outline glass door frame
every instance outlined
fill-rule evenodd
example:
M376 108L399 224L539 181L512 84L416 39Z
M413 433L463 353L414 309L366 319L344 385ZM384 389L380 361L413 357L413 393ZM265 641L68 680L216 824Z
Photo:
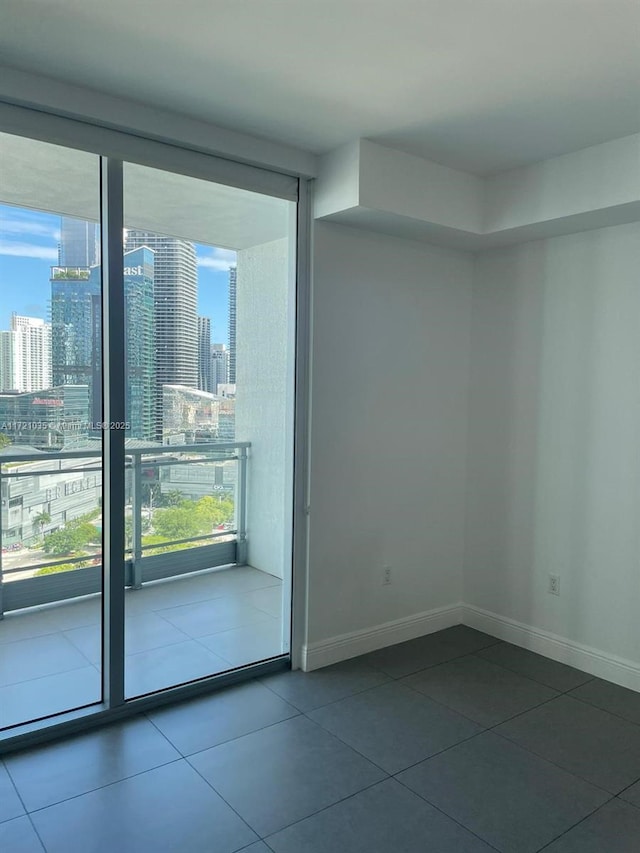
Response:
M171 702L198 696L225 685L301 665L306 638L307 554L309 502L309 466L308 462L309 394L311 198L312 181L155 141L18 106L0 103L0 131L87 151L100 157L102 280L102 369L103 421L110 425L125 422L125 392L124 388L126 345L123 332L125 313L123 254L124 202L123 162L134 162L295 201L297 205L295 251L295 343L293 451L293 526L291 564L291 653L270 661L246 666L141 697L125 699L125 452L125 430L109 428L103 431L103 479L102 702L0 732L0 754L86 730Z

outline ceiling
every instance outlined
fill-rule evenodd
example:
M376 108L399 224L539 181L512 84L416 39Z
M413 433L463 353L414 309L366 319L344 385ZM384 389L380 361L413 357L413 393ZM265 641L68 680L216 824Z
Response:
M292 236L295 221L295 205L282 199L162 170L126 163L124 170L124 226L178 237L221 248L239 250ZM99 159L97 155L0 132L0 203L84 219L96 222L100 220Z
M5 64L292 145L320 154L360 136L483 176L640 131L640 0L180 0L2 0L0 51Z

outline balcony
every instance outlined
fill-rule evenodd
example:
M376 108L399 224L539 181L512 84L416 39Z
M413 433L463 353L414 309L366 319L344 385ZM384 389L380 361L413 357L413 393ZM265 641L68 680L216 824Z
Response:
M127 447L125 527L125 696L131 698L283 654L288 650L287 619L283 617L283 579L247 565L247 479L249 443ZM81 535L101 528L101 460L99 450L22 453L8 448L0 453L0 487L2 495L2 557L0 565L0 729L101 701L102 615L102 570L100 541L80 542ZM53 553L70 546L65 537L80 530L75 553ZM180 522L191 517L188 537L181 535Z

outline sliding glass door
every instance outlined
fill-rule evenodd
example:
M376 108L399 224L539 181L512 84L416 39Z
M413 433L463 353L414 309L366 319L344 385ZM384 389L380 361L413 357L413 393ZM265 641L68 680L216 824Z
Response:
M292 393L291 376L293 316L290 312L291 256L294 252L294 202L127 162L124 167L124 265L127 416L126 451L128 557L135 582L126 596L125 696L137 696L287 653L289 628L287 600L291 549L288 520L291 514Z
M102 405L102 281L99 273L100 249L100 159L97 155L0 133L0 488L1 494L0 619L0 729L102 701Z
M11 166L0 174L0 477L2 496L0 584L0 731L93 704L97 713L152 693L288 655L290 630L294 427L296 182L223 163L198 155L176 156L179 172L0 133L0 159ZM167 160L162 145L149 160Z

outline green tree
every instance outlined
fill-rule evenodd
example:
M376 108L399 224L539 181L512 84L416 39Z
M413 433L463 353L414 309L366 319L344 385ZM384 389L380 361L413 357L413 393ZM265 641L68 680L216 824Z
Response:
M162 506L167 507L179 506L185 499L183 493L179 490L170 490L160 496Z
M82 543L78 535L77 531L71 528L64 528L48 534L44 537L43 544L43 550L48 554L52 556L68 556L73 554L80 548Z
M53 566L44 567L36 571L35 576L42 576L85 568L85 567L89 565L87 561L80 561L76 563L63 563Z
M169 540L190 538L207 531L203 529L205 525L201 516L195 510L194 501L182 501L179 506L157 510L154 515L153 526L156 533Z
M51 517L49 513L45 511L42 511L35 516L32 522L34 529L39 529L41 533L45 525L51 523Z
M43 550L52 556L68 556L77 552L85 545L91 542L96 542L100 540L100 532L96 526L87 522L79 520L68 524L64 528L45 535L43 542Z
M142 545L146 548L152 547L150 553L154 555L165 553L178 551L187 549L191 547L188 543L178 544L173 544L165 537L155 534L142 537Z
M206 496L197 501L195 507L195 511L203 523L203 532L210 532L211 528L220 524L230 522L233 517L233 501L227 498L222 499L211 496Z
M10 437L5 433L0 432L0 449L1 449L8 446L12 444Z

